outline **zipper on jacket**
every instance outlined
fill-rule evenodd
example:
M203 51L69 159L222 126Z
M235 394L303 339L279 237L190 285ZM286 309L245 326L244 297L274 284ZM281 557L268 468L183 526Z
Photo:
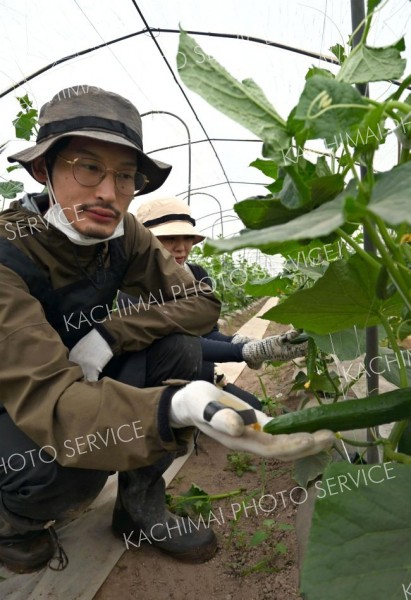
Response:
M96 262L97 266L96 273L96 278L95 283L97 287L101 286L105 283L106 277L104 266L104 257L103 255L104 243L97 244Z
M92 284L96 289L102 289L106 283L107 275L104 266L104 255L103 251L105 246L104 242L101 242L96 245L96 250L94 259L96 266L96 271L92 274L88 273L86 269L82 266L78 256L77 251L75 246L73 246L73 251L76 263L80 270L83 274Z

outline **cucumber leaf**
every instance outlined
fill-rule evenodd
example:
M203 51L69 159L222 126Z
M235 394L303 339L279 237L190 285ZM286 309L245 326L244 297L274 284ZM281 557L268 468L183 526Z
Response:
M400 377L398 360L393 351L387 348L381 347L379 349L379 354L377 357L376 365L375 363L375 359L372 359L374 362L370 365L374 372L384 377L388 381L398 387L402 387ZM405 368L408 384L411 387L411 350L406 349L402 349L401 353L403 364Z
M411 466L395 464L355 466L344 462L330 464L323 476L319 493L315 503L312 524L301 576L301 592L306 600L340 600L367 598L380 598L386 600L394 600L404 596L405 591L411 588L411 546L409 542L411 531Z
M336 44L330 47L330 50L338 60L340 64L343 64L347 57L344 47L340 44Z
M400 78L403 74L407 60L401 58L400 51L404 49L404 42L403 38L394 45L379 48L371 47L361 44L355 47L344 62L336 77L337 80L344 81L351 84L365 83Z
M359 255L354 255L347 260L338 260L330 264L323 277L314 283L311 288L297 291L290 297L264 314L263 318L286 324L291 323L296 327L322 334L343 330L353 326L363 328L380 323L379 312L383 312L386 317L401 314L402 302L397 293L387 300L376 299L375 292L379 269L368 264Z
M325 451L322 451L313 456L309 456L296 460L294 464L293 477L297 484L305 488L306 488L309 482L315 479L324 472L326 468L330 463L332 459L331 454Z
M277 164L273 161L260 159L259 158L250 163L250 166L258 169L265 175L272 178L273 180L277 179L278 175L278 168Z
M0 196L2 196L6 199L14 199L18 193L20 193L23 191L24 187L23 183L16 181L11 180L4 182L0 182Z
M306 212L302 209L290 209L283 205L280 198L267 196L262 198L249 198L234 205L234 210L248 229L263 229L270 226L285 223Z
M246 293L255 297L276 296L286 293L290 293L294 291L295 285L291 277L283 276L276 276L278 277L269 278L258 283L247 281L244 286L244 290Z
M281 151L289 148L291 141L284 121L255 82L249 79L242 82L237 80L211 56L207 55L193 38L181 30L177 60L177 67L181 78L187 87L197 93L216 109L251 131L263 141L269 141L277 150L281 160Z
M334 354L338 357L340 361L354 359L362 355L365 351L366 341L365 330L352 327L348 329L328 334L320 335L310 331L305 332L313 338L317 346L324 352L328 354Z
M377 180L372 192L370 201L367 208L371 212L380 217L387 223L391 225L398 225L405 222L411 225L411 212L405 208L409 206L410 199L411 177L411 162L407 162L396 167L391 170L380 175Z
M325 139L329 147L338 146L347 135L354 136L366 112L369 108L366 101L356 89L346 82L315 75L307 80L295 112L295 119L304 121L306 139Z
M249 231L235 237L221 240L207 240L204 249L205 255L211 254L215 251L221 252L234 250L246 247L257 247L269 253L283 253L282 243L299 240L308 240L326 236L345 223L344 208L345 200L355 192L355 184L351 182L346 188L332 200L307 213L279 225L265 227L257 232Z

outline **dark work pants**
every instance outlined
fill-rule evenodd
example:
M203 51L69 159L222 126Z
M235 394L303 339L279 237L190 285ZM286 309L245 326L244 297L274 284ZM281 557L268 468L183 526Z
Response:
M203 356L203 360L214 362L240 362L244 361L242 351L245 344L243 343L234 344L230 342L204 337L200 338Z
M6 412L2 410L0 414L0 512L7 521L7 513L39 521L58 520L74 516L86 508L101 491L110 473L106 471L63 467L54 461L14 424ZM151 346L140 352L124 354L111 360L101 374L137 387L153 387L170 378L192 380L199 379L201 368L201 348L198 338L179 334L174 334L155 341Z
M254 409L261 410L262 406L258 398L251 393L231 383L227 383L222 389L227 392L232 394L244 401L254 408ZM213 362L203 361L200 379L214 383L214 372L215 366Z

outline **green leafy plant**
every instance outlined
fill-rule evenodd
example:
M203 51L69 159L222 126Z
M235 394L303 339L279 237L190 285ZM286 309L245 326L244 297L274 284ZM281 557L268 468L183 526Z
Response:
M279 409L285 409L281 401L282 393L277 394L275 397L272 397L267 394L265 383L263 381L263 377L267 374L271 379L276 377L276 369L273 370L270 365L262 375L257 374L257 378L259 382L262 392L262 397L259 397L262 407L262 411L266 414L271 416L275 416L278 412Z
M342 240L351 250L348 256L333 261L308 289L298 289L266 314L269 319L303 328L316 336L316 343L321 347L320 335L327 338L330 333L343 332L349 337L351 328L363 329L372 325L382 325L392 350L399 360L399 375L402 388L408 385L407 374L401 360L400 350L392 324L405 323L411 313L411 253L408 234L411 218L403 208L408 199L411 180L410 148L411 136L407 119L411 111L411 99L400 100L411 78L407 77L396 92L381 103L363 96L351 85L363 81L365 71L388 79L405 67L400 55L403 42L381 49L371 49L362 41L363 54L357 48L350 53L337 74L316 71L308 74L299 102L285 122L253 81L239 83L214 60L205 65L195 62L196 42L182 32L179 55L186 57L180 72L183 81L221 110L259 135L263 142L264 161L260 159L253 164L273 177L274 191L264 198L252 198L236 204L235 209L248 229L245 233L226 240L209 240L205 247L206 254L249 247L286 255L299 249L306 251ZM375 153L388 134L387 123L389 119L402 125L403 143L398 165L386 173L376 174L373 167ZM303 157L301 151L310 139L322 139L334 152L330 166L323 156L314 164ZM354 234L361 225L375 243L376 255L366 252L356 240ZM405 425L401 423L389 437L393 447L397 444ZM359 163L367 166L367 177L361 180L357 167ZM235 89L236 101L230 98Z
M225 493L210 495L196 484L192 483L191 487L185 492L179 495L166 494L166 501L171 511L179 515L199 515L208 516L212 510L212 502L215 501L236 496L241 493L240 489Z
M337 45L331 49L342 63L336 72L312 67L308 72L298 102L285 120L253 80L236 81L213 57L198 63L199 44L185 33L181 33L177 63L182 81L219 110L251 131L261 139L263 156L251 164L271 179L266 196L249 198L236 204L234 209L245 225L243 233L230 239L208 240L204 249L206 255L235 251L244 248L257 248L269 254L281 254L289 263L299 252L306 256L315 251L326 257L329 245L341 247L341 256L325 261L323 265L305 265L296 278L287 274L253 286L255 295L281 295L281 301L264 316L270 319L304 329L322 352L332 352L343 360L357 359L366 327L378 326L382 348L396 361L396 369L382 366L383 351L374 366L388 379L395 376L398 387L411 398L411 378L403 357L401 342L410 333L411 311L411 214L409 210L411 181L411 75L404 75L403 39L385 47L372 47L366 43L374 12L378 10L381 0L369 0L361 41L349 52ZM410 456L396 450L409 421L405 419L396 422L388 438L378 435L374 441L384 447L384 460L399 461L396 479L366 490L359 485L348 493L317 501L301 584L306 598L329 599L330 589L335 600L358 597L391 597L394 590L409 582L410 549L401 543L401 561L397 560L398 539L390 539L393 520L400 526L405 516L411 518L410 509L404 507L405 479L411 480ZM394 93L379 101L362 95L354 85L377 81L388 81L403 77L402 81ZM394 135L398 145L398 161L392 169L379 173L375 169L375 156L388 137ZM317 361L303 385L329 385L337 397L338 380L319 370ZM353 578L347 548L352 542L362 557L360 576ZM324 144L324 154L314 163L308 160L306 152L312 139ZM343 463L330 465L326 473L341 475L341 469L362 469ZM375 252L365 250L360 241L363 230L374 245ZM370 506L385 502L383 520ZM330 547L334 548L332 561L322 559ZM341 514L337 528L333 518ZM378 404L378 395L372 398Z
M244 452L232 452L227 454L227 459L228 463L227 470L233 471L237 476L241 477L247 472L256 472L257 468L253 463L253 457L251 454Z
M285 555L288 551L287 545L280 541L272 541L278 532L291 530L295 527L290 524L277 522L275 519L264 519L259 528L251 532L241 526L243 522L244 511L240 510L231 524L231 530L228 542L229 546L233 545L244 553L250 552L253 548L260 547L264 554L264 558L246 567L239 570L238 575L245 576L255 572L277 572L276 560L279 555ZM248 504L251 498L255 496L261 490L255 490L243 500L243 506ZM233 570L238 571L238 565L234 564L232 565Z
M221 314L224 316L249 305L253 298L247 291L246 287L248 283L261 281L269 275L258 263L250 263L244 259L234 259L231 255L227 254L222 257L212 256L205 256L199 247L194 247L190 255L190 261L199 264L205 268L209 275L216 293L222 303L222 309Z
M288 550L287 546L282 542L276 542L272 547L266 557L254 564L249 566L240 573L243 577L255 572L275 572L279 570L275 565L275 560L277 556L287 554ZM252 535L249 541L250 546L253 547L260 545L267 540L269 540L274 536L276 531L286 531L294 528L293 525L285 523L279 523L272 519L264 519L261 529L256 530Z
M21 109L17 114L16 118L13 121L17 138L29 141L32 137L38 133L38 113L37 109L33 108L33 101L29 98L28 94L17 98Z
M15 127L16 137L19 139L30 140L34 134L38 134L38 111L33 108L33 103L27 94L17 98L21 109L13 121ZM22 182L11 180L5 180L0 182L0 196L2 199L1 211L4 207L5 201L13 199L24 190L24 186ZM14 165L7 168L7 172L11 172L21 167ZM0 145L0 153L4 151L7 145L7 142Z

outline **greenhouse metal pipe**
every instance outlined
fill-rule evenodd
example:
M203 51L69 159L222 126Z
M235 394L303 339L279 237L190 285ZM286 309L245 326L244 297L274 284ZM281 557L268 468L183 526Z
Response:
M146 27L154 45L160 54L173 80L184 99L187 105L192 112L199 125L207 138L209 138L206 128L196 111L185 89L179 79L176 73L162 49L153 32L149 26L147 21L143 13L135 0L131 0L139 16ZM222 161L213 143L210 140L209 145L213 152L231 192L235 202L237 202L237 199L233 189L229 181Z
M367 395L375 395L379 393L379 375L375 373L371 367L372 361L378 354L378 326L366 327L366 352L364 364L366 372L367 390ZM350 0L351 6L351 17L353 33L353 48L360 42L363 32L365 24L365 9L364 0ZM379 456L377 446L372 446L367 449L367 462L374 463L378 462ZM366 230L363 228L364 240L364 248L368 253L375 254L375 248ZM369 95L368 84L356 84L356 87L361 94L365 96ZM367 170L362 164L360 170L361 179L366 178ZM373 442L374 438L369 429L367 431L367 440Z
M196 223L197 223L202 220L212 216L221 214L221 212L224 213L232 212L232 211L231 207L230 209L225 209L222 211L219 210L211 213L209 213L200 217L196 218ZM177 195L179 195L178 193ZM234 216L233 214L232 216Z
M24 77L23 79L14 83L0 93L0 99L21 86L58 65L76 58L129 39L135 37L146 34L147 32L180 34L180 29L160 28L145 28L141 30L116 38L109 40L97 45L80 50L73 54L64 56ZM187 34L230 39L262 44L265 46L274 47L293 52L330 63L339 64L335 58L330 56L326 57L320 54L302 49L277 43L275 42L245 34L232 34L191 30L186 30ZM390 82L396 85L401 85L401 81L393 80ZM411 85L406 87L411 90Z
M153 111L155 110L145 113L141 114L141 117L147 116L153 114L163 114L171 116L177 119L182 123L186 130L188 142L188 185L187 192L188 190L187 202L190 206L191 186L191 137L189 129L187 125L183 119L177 115L173 113L168 111L159 110Z
M224 236L223 225L223 215L222 206L219 200L213 195L209 193L201 192L195 192L191 194L191 196L198 195L203 195L208 196L212 198L217 202L219 206L219 210L221 226L221 233L222 237ZM184 200L189 196L185 196L187 197L183 198Z
M239 217L232 215L225 215L223 218L223 220L228 221L226 222L231 221L240 220ZM215 220L212 226L212 231L211 236L213 240L214 238L214 226L220 221L222 226L222 222L220 219L216 219L218 220Z

